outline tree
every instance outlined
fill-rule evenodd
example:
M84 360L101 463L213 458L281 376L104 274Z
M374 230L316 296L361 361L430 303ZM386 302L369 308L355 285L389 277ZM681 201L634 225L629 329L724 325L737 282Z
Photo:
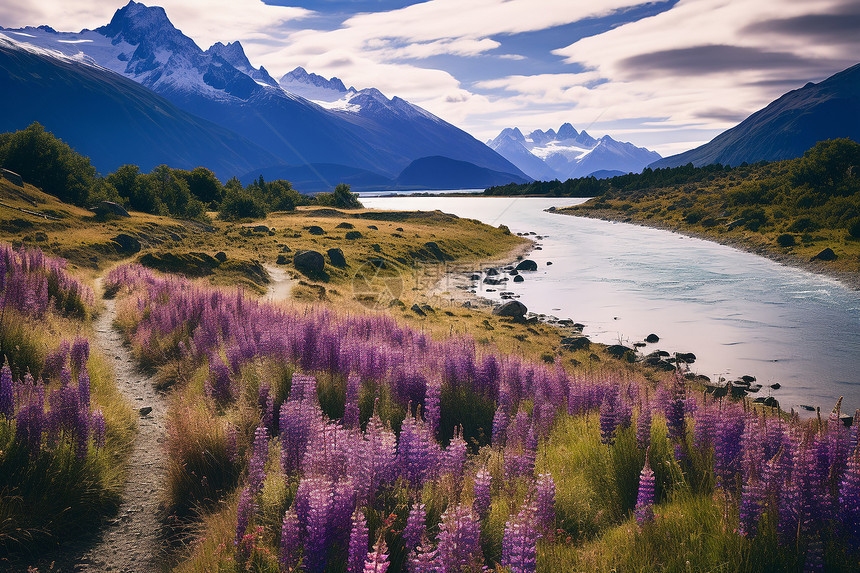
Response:
M64 142L45 130L39 123L33 123L24 130L16 132L0 141L0 165L21 175L24 180L65 202L85 206L89 199L89 190L94 183L97 173L87 157L79 154Z
M357 193L351 193L349 184L339 183L336 187L333 193L321 193L316 196L316 202L321 205L349 209L364 207L359 200Z

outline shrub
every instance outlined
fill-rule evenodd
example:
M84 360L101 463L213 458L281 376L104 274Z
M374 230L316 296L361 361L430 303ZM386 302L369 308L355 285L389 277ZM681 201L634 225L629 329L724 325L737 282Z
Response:
M786 234L781 234L777 237L776 241L779 246L785 248L793 246L796 244L796 239L793 234L785 233Z
M860 238L860 219L856 219L851 223L849 224L848 231L850 236L854 238Z

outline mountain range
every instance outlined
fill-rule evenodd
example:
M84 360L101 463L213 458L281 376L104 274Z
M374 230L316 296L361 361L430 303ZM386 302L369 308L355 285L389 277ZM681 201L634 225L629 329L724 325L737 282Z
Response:
M735 166L744 162L773 161L800 157L818 141L846 137L860 142L860 63L817 83L808 83L804 87L788 92L762 109L752 114L738 125L722 133L708 143L689 151L656 161L650 167L675 167L691 163L696 166L718 163Z
M487 142L488 146L495 150L533 179L544 180L577 178L605 172L637 173L649 164L660 158L659 153L629 143L616 141L607 134L597 140L585 131L579 132L569 123L565 123L556 132L552 129L533 131L526 136L517 128L506 128L494 139Z
M254 68L239 42L217 43L204 51L172 24L163 9L131 1L115 13L108 25L75 33L58 32L48 26L0 30L4 60L0 75L5 98L16 103L4 112L0 125L3 131L20 129L37 120L81 152L91 153L95 167L105 173L122 163L136 163L145 171L161 162L176 167L210 166L221 179L236 175L246 181L264 173L268 179L303 174L302 191L330 190L337 182L371 182L374 187L398 186L397 177L416 160L439 157L474 164L469 181L497 182L500 174L511 182L526 182L530 178L504 157L459 128L402 99L388 98L376 89L348 90L338 78L328 80L299 67L277 81L262 67ZM183 153L173 153L187 146L190 138L209 141ZM102 104L111 110L112 122L101 118ZM429 188L442 188L451 182L446 175L445 184L426 181ZM45 71L46 77L28 71L31 65ZM92 142L96 123L100 141Z

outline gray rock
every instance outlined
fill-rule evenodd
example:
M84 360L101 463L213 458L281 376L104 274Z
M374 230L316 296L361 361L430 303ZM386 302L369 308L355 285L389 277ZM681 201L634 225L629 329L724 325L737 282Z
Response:
M345 238L348 240L352 240L359 239L363 236L361 232L356 230L351 230L353 231L349 231L345 234Z
M526 259L517 264L518 265L514 268L518 271L536 271L538 267L536 262L530 259Z
M521 275L515 275L513 281L517 283L524 282L524 277Z
M562 338L560 342L561 346L567 349L571 350L588 349L591 343L589 339L583 336L577 337L568 337Z
M659 336L653 333L651 333L645 338L645 342L648 343L655 343L659 342Z
M312 225L306 228L311 235L321 235L325 234L324 228L323 230L322 227L316 225Z
M416 303L412 305L411 310L420 316L426 316L426 312Z
M341 222L334 228L349 229L353 229L354 225L350 223L346 222Z
M779 383L774 383L769 386L772 390L773 389L777 390L781 388L781 384Z
M153 408L149 406L147 406L139 409L139 415L143 417L147 416L148 415L152 412Z
M838 258L834 251L830 248L825 248L817 254L813 256L810 260L832 261Z
M306 274L319 274L324 271L325 261L322 254L316 251L310 250L306 250L300 252L295 255L293 263L296 269Z
M327 254L329 258L330 263L334 266L342 268L346 266L346 261L342 249L338 248L332 248L327 250Z
M488 268L486 271L487 276L495 276L499 274L499 271L495 268Z
M279 254L276 260L276 264L281 265L285 265L289 263L289 258L284 254Z
M270 231L269 227L265 225L257 225L252 227L252 230L256 232L267 233L271 232Z
M117 203L109 201L101 201L93 210L99 215L111 214L116 216L125 217L130 217L130 215L126 209Z
M635 351L628 347L621 345L616 344L607 347L606 352L611 356L620 360L623 359L629 362L633 362L635 359Z
M519 320L523 319L527 311L527 307L522 303L518 301L509 301L494 308L492 312L495 316L510 317Z
M126 253L133 254L139 252L141 249L141 244L138 239L130 235L122 233L111 239L115 243L119 246L118 251L122 253Z

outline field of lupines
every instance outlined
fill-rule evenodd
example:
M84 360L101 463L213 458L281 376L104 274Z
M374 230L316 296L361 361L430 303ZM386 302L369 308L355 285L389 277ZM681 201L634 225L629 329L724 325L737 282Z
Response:
M43 547L95 526L104 514L118 504L122 483L121 463L122 443L129 435L128 416L116 395L109 368L96 353L91 356L89 339L84 335L94 306L93 290L68 273L63 260L46 257L39 249L16 250L0 244L0 431L0 553L37 554ZM106 447L109 429L111 446Z
M620 376L611 369L583 374L503 355L468 338L434 339L383 314L351 314L324 308L265 305L237 291L215 290L130 265L111 271L105 284L121 296L119 320L142 364L160 369L165 385L176 384L170 418L168 508L177 528L202 520L204 531L179 569L190 571L476 571L486 567L515 572L579 570L855 570L860 564L860 474L856 425L844 426L837 407L828 418L803 423L795 417L695 395L680 375L666 385Z

